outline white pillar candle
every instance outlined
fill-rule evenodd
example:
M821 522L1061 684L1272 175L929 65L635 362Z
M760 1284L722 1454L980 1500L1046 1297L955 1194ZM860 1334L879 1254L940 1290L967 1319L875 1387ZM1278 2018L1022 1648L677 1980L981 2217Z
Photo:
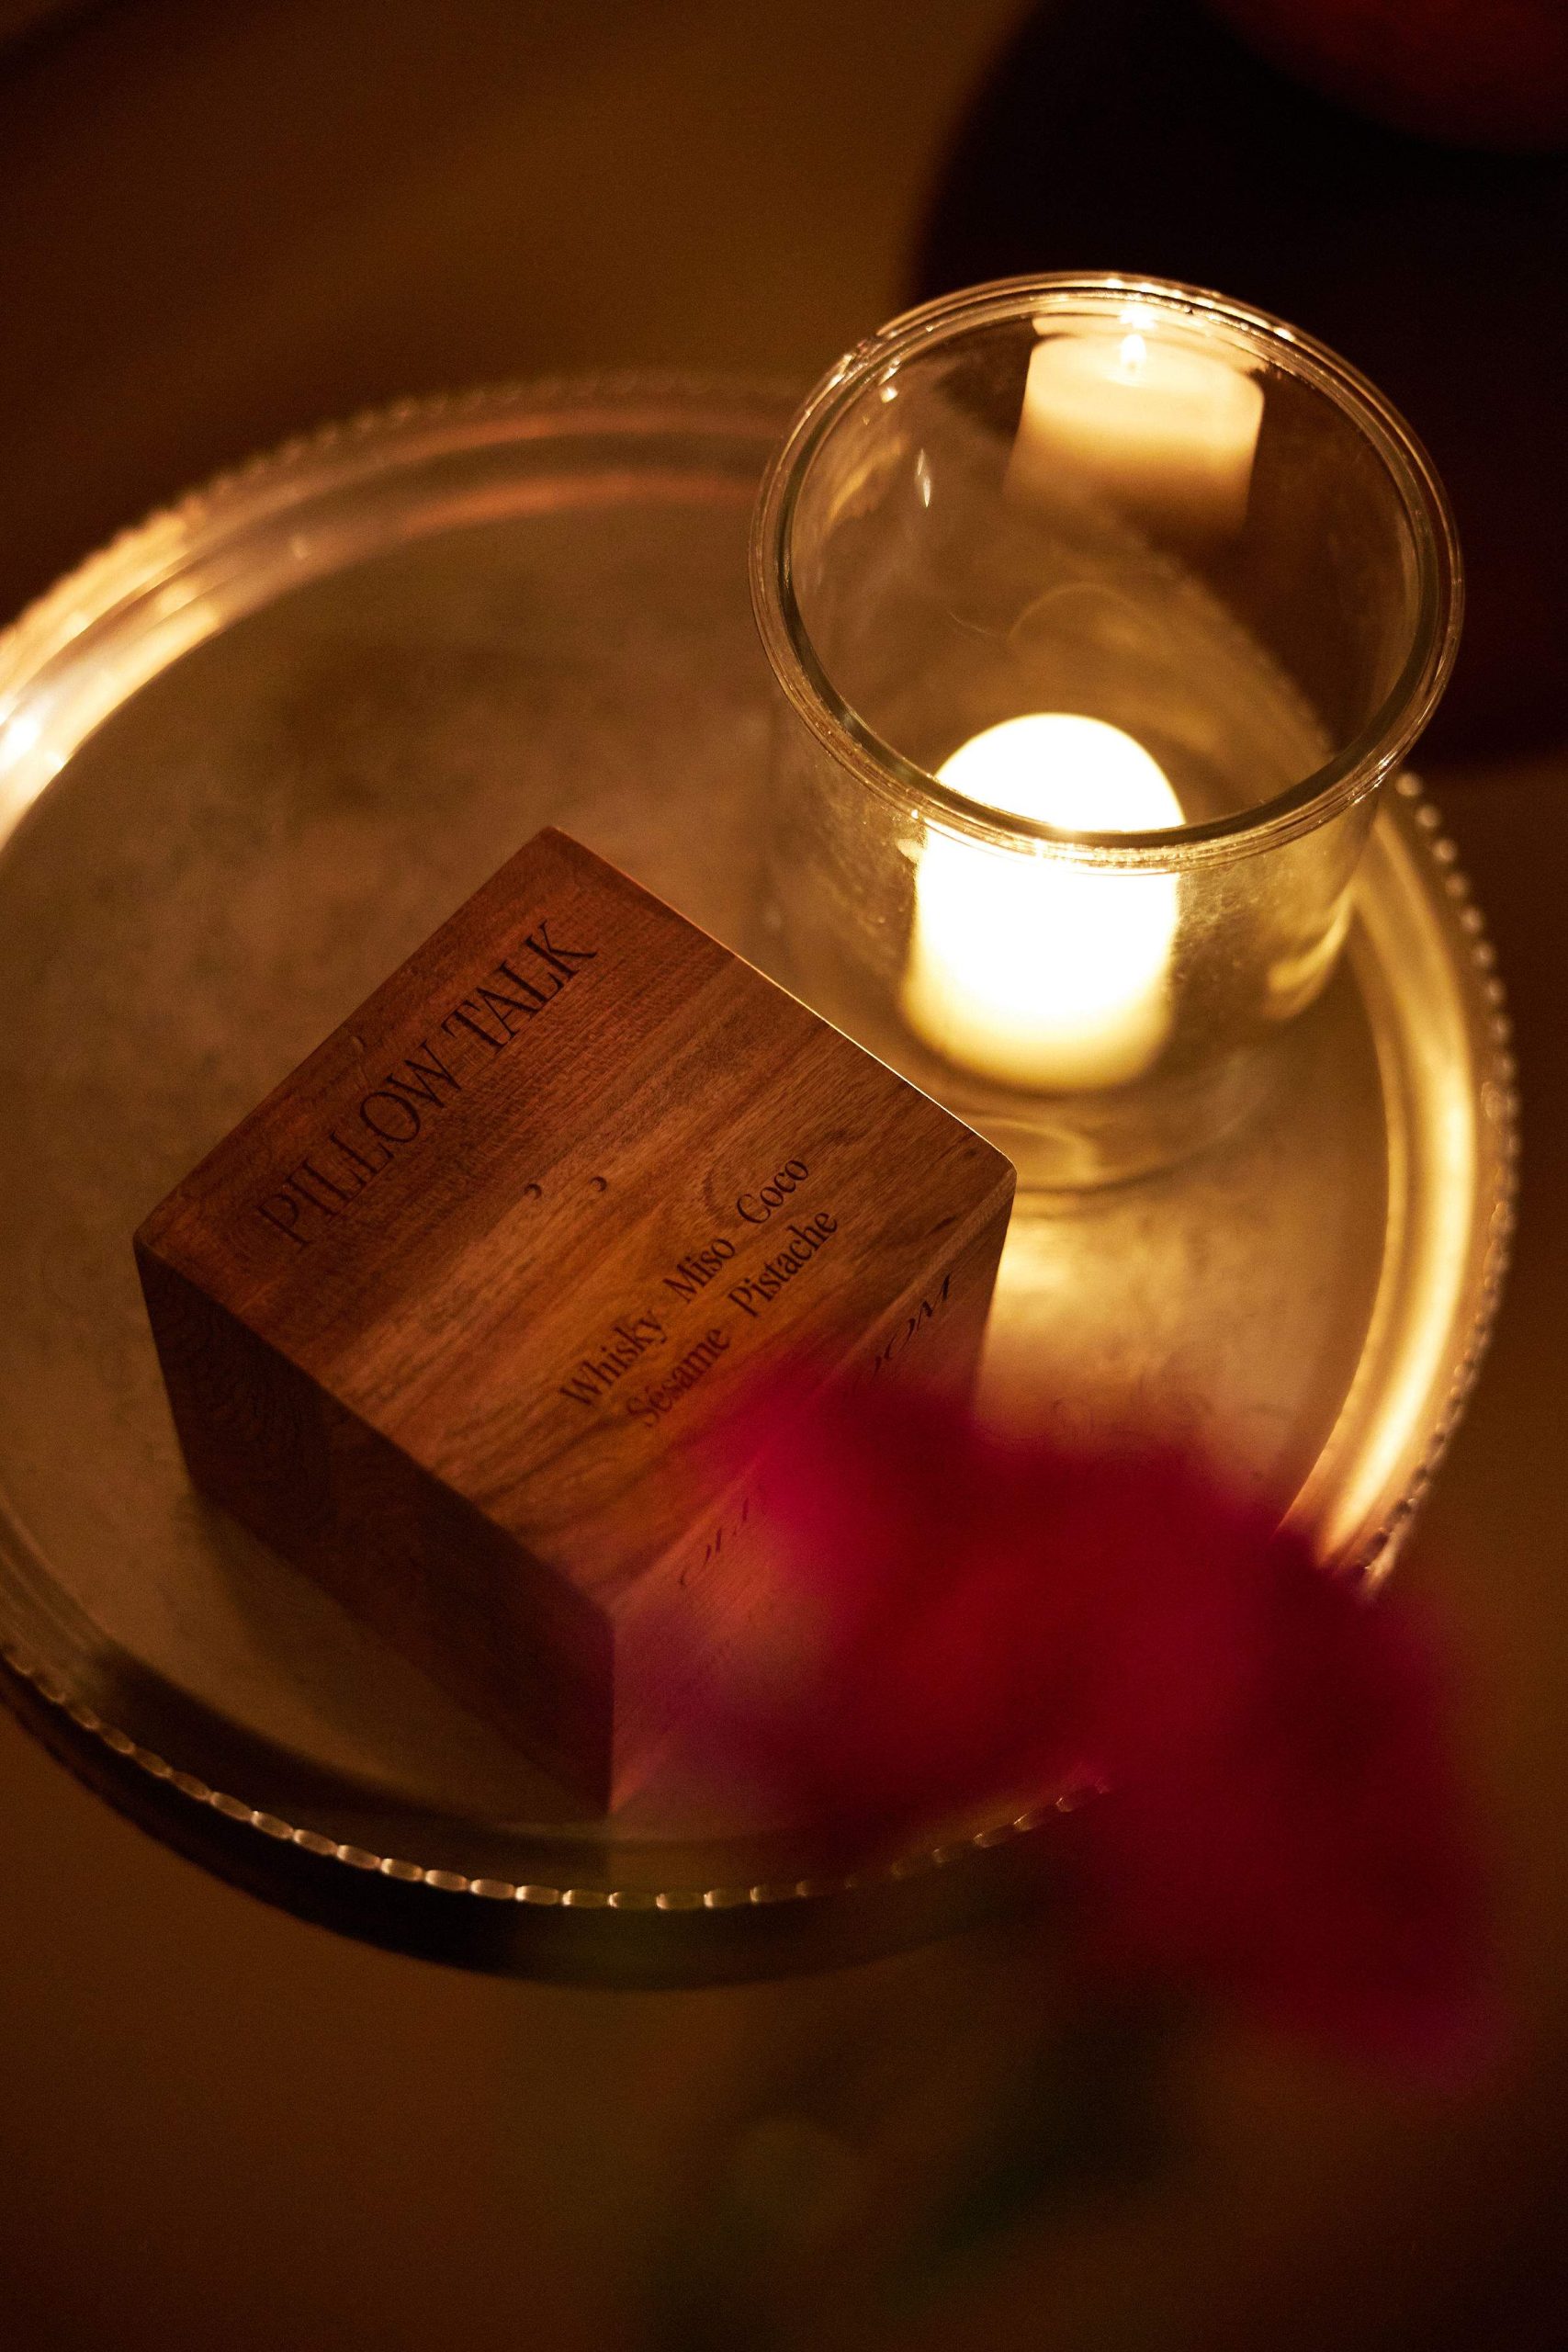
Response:
M1263 388L1229 358L1157 335L1103 329L1054 334L1038 343L1031 357L1008 481L1010 496L1031 502L1057 500L1087 486L1145 519L1210 536L1238 532L1244 523L1264 405Z
M948 1061L1032 1092L1096 1089L1124 1083L1146 1069L1164 1044L1170 1023L1168 971L1179 913L1176 875L1090 867L1046 854L990 845L932 828L919 853L913 933L901 1000L910 1027ZM1181 806L1158 763L1129 734L1102 721L1069 714L1031 714L995 725L964 744L941 768L938 778L972 801L1069 831L1133 831L1161 830L1182 822Z

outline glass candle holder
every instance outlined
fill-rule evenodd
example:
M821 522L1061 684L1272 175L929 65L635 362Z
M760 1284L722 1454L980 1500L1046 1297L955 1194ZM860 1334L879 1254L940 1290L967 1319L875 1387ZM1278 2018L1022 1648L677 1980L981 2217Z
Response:
M1086 1187L1167 1166L1235 1123L1267 1083L1269 1041L1319 995L1336 966L1376 796L1430 715L1453 662L1461 605L1458 547L1443 491L1420 445L1382 395L1335 354L1280 322L1207 292L1113 277L1056 276L983 286L899 317L837 364L807 400L762 487L752 538L752 593L762 641L782 691L760 952L788 986L1000 1145L1033 1188Z

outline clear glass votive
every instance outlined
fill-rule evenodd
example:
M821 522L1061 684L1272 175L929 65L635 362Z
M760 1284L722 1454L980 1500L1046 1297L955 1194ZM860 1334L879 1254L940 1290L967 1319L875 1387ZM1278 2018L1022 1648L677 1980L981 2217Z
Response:
M1375 387L1311 337L1214 295L1146 279L1055 275L975 288L906 313L840 361L807 400L762 486L752 541L752 599L781 700L760 953L799 995L998 1142L1034 1188L1086 1187L1167 1166L1224 1130L1262 1091L1272 1040L1325 986L1348 929L1350 884L1383 779L1396 768L1434 707L1454 660L1462 597L1457 541L1443 491L1421 446Z

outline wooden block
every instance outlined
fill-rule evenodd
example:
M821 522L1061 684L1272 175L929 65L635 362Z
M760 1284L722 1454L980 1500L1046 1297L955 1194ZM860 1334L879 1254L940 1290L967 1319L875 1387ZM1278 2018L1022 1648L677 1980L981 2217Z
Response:
M748 1603L746 1546L733 1542L739 1494L697 1457L743 1379L787 1352L834 1376L972 1380L1014 1187L1011 1166L982 1139L742 961L579 844L551 830L525 845L175 1189L135 1236L140 1273L179 1435L194 1482L595 1805L631 1787L668 1733L682 1695L661 1666L717 1657Z

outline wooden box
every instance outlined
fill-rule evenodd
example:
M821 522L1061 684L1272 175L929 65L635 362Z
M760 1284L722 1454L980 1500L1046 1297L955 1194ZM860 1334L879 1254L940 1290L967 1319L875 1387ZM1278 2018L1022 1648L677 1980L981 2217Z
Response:
M553 830L529 842L210 1153L144 1222L134 1247L181 1445L195 1483L596 1806L631 1787L669 1733L687 1679L721 1650L747 1601L746 1545L722 1541L737 1507L702 1447L744 1378L785 1354L841 1374L971 1381L1013 1192L1012 1168L990 1146L767 979L583 847Z

